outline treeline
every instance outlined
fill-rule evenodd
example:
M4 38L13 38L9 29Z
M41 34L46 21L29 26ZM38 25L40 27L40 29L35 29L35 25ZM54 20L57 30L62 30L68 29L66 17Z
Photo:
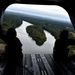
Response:
M38 25L40 27L44 30L48 31L48 32L56 38L60 37L59 36L60 29L57 28L52 26L53 25L49 25L42 24ZM37 25L36 24L36 26L37 26Z
M60 31L62 31L64 29L69 30L67 31L71 32L75 33L74 29L71 23L67 23L57 22L50 19L51 20L43 18L40 18L36 17L38 18L34 17L25 15L24 17L23 15L23 20L24 20L33 24L39 27L40 27L45 30L52 34L56 39L59 38ZM71 37L70 35L71 38L75 38L70 32Z
M60 32L64 29L68 30L70 33L70 38L74 38L73 39L75 38L72 34L71 32L75 33L75 32L72 26L66 26L62 25L61 27L61 25L57 25L45 24L41 24L37 25L36 23L36 26L38 26L52 34L55 38L55 39L59 38L59 36Z

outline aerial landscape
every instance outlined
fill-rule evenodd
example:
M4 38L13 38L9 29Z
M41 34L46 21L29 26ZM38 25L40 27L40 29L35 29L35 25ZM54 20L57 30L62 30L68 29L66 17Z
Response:
M33 24L28 26L27 25L26 29L25 29L29 37L32 38L33 41L35 41L35 44L39 47L43 46L43 44L47 41L47 37L45 32L43 31L46 31L51 34L54 38L55 39L59 38L60 31L62 31L64 29L68 30L70 34L70 38L71 38L75 39L75 32L71 22L69 21L65 18L64 17L66 16L63 16L64 20L59 17L60 18L57 17L59 14L56 16L55 14L56 19L53 19L53 14L51 14L50 19L48 15L49 15L49 12L47 16L43 14L44 15L40 16L42 13L41 10L42 12L42 8L40 11L40 15L38 14L39 12L38 10L40 9L37 10L38 13L34 12L33 13L34 10L32 9L33 11L30 11L32 10L28 10L26 9L25 13L23 10L23 13L19 12L15 10L16 11L12 10L11 11L10 8L11 7L11 9L12 9L11 5L5 12L4 13L3 17L2 28L5 35L6 33L6 31L11 27L15 28L15 29L20 27L23 22L23 21ZM0 43L5 44L1 39L0 38ZM75 46L71 46L70 48L75 49ZM53 47L52 45L52 47L51 50ZM43 11L45 11L44 9ZM47 15L47 12L46 13Z

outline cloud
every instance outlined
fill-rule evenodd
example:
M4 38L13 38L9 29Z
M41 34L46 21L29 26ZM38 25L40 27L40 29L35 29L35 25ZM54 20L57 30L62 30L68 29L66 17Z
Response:
M39 5L25 4L13 4L11 5L5 10L8 11L18 12L31 15L36 16L44 17L49 18L56 20L57 20L65 22L71 22L68 14L66 10L59 6L55 5Z

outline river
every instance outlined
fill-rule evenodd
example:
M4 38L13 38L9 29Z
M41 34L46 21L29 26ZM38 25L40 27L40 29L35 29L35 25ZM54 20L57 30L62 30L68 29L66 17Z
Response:
M55 38L48 32L44 30L45 34L46 34L46 38L47 38L46 42L43 42L45 43L41 46L36 45L35 41L31 40L33 39L29 37L26 31L26 27L30 25L34 25L25 21L22 21L24 22L20 25L22 26L18 26L20 27L16 28L17 34L17 36L20 40L23 45L22 47L23 51L23 54L52 54L53 52L53 48L55 40Z

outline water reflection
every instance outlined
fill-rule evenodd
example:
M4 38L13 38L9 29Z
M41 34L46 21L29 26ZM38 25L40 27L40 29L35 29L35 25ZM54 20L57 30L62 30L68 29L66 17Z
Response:
M17 34L17 35L21 41L23 45L22 50L23 48L23 53L26 54L42 54L40 53L45 54L50 54L48 53L52 54L53 52L53 48L55 40L55 39L51 34L46 31L44 31L46 35L47 41L41 46L36 45L35 41L31 40L33 39L29 37L26 31L26 27L30 25L32 25L32 24L25 21L23 21L22 25L20 27L16 28Z

